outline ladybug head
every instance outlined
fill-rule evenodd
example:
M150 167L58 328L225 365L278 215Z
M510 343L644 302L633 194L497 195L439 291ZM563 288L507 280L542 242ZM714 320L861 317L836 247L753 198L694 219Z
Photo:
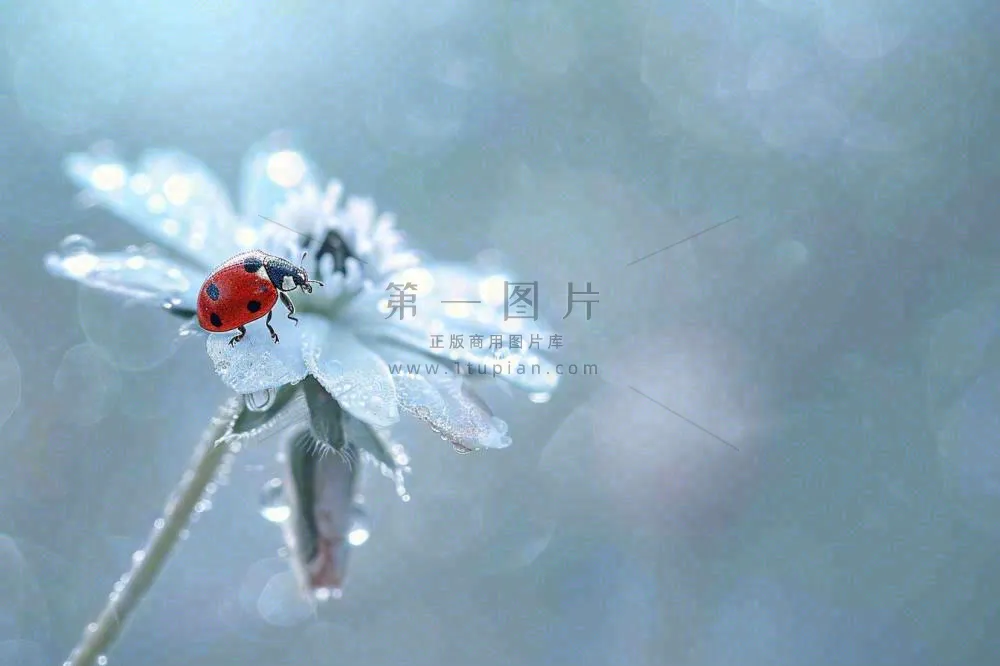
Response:
M299 266L294 268L290 273L289 277L291 278L292 285L290 291L299 288L308 293L312 293L313 289L311 285L316 284L323 287L323 283L317 280L311 280L308 275L307 271L303 268L301 264L305 259L307 253L303 253L302 259Z

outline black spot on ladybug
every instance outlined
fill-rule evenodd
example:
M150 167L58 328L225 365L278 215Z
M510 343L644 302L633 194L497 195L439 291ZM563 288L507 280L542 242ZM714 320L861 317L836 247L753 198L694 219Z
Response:
M247 304L247 308L249 312L254 313L260 310L262 306L261 302L256 300L250 300Z
M222 321L220 317L217 313L212 313L210 316L210 321L212 325L218 328L222 326Z
M217 301L220 296L220 291L218 285L213 282L208 285L206 289L206 293L212 301Z
M244 269L249 273L256 273L263 265L260 259L255 257L247 257L243 263Z

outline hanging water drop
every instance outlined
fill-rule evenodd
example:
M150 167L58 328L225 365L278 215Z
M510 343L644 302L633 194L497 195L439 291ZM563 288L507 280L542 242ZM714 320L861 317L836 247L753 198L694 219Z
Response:
M96 659L96 664L99 666L107 666L108 662L108 658L104 655L99 655Z
M348 533L347 539L349 544L355 547L360 546L367 542L370 536L370 521L366 512L360 504L354 503L351 508L351 524Z
M60 253L65 256L69 256L89 253L93 251L95 246L94 242L87 237L79 234L74 234L68 236L62 240L59 246Z
M260 502L261 506L260 511L262 516L270 522L279 523L283 522L290 517L291 511L285 496L281 479L275 478L265 483L261 491Z
M551 398L551 394L546 392L535 392L528 395L529 399L532 403L539 404L543 404L548 402Z
M270 388L244 395L244 399L247 409L254 412L263 412L270 408L273 404L277 396L277 392L274 388Z
M342 596L342 590L338 588L317 588L313 594L317 602L328 602L331 598L336 599L340 599Z

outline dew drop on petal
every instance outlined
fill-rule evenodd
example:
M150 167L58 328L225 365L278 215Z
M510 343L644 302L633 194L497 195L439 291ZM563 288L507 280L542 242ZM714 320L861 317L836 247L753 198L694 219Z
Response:
M282 480L278 478L273 478L264 484L260 494L260 507L261 515L270 522L279 523L286 521L291 516L291 510L284 492Z
M95 246L94 242L88 237L78 234L72 234L63 239L59 245L59 251L61 255L68 256L90 253L94 250Z
M256 412L262 412L267 410L273 405L277 395L277 389L270 388L251 393L244 396L245 403L248 410Z

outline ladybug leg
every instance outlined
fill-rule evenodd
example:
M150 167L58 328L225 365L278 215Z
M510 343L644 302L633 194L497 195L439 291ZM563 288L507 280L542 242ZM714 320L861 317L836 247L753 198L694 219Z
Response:
M273 311L269 311L266 318L265 323L270 333L272 339L275 344L279 343L279 338L276 332L271 325L270 321L272 317Z
M228 345L233 346L238 342L243 339L246 333L246 330L244 326L238 327L239 333L230 340Z
M285 292L279 292L279 296L281 301L285 306L287 308L288 312L287 318L293 321L298 325L298 318L294 316L295 309L293 304L291 300Z

